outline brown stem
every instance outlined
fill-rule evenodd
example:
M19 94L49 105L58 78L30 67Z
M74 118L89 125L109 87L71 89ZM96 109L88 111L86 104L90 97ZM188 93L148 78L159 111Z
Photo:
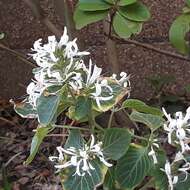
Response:
M34 67L36 66L31 62L27 60L24 56L25 55L20 54L19 52L15 51L4 45L0 43L0 48L4 50L5 50L11 54L15 56L19 59L31 66Z
M190 61L190 58L183 56L179 54L174 53L169 51L163 50L159 48L157 48L151 45L145 43L139 42L135 40L126 39L122 39L116 36L111 36L112 40L114 40L119 42L123 42L127 43L126 42L130 44L134 44L134 45L142 47L147 49L150 50L154 51L158 53L162 54L175 58L180 59L186 61Z
M73 8L71 2L70 2L67 0L57 0L55 1L54 1L56 12L58 15L62 23L64 23L67 27L68 33L70 38L72 39L74 36L75 32L75 28L73 18L72 12L73 14Z
M114 73L118 74L120 70L119 65L117 53L116 45L115 41L110 38L109 39L110 27L110 22L104 21L103 22L104 32L107 34L108 38L106 41L106 47L108 59L109 63L113 73Z

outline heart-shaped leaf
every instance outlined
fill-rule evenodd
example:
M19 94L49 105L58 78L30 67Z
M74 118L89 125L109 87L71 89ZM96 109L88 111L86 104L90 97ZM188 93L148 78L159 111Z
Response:
M103 165L97 160L93 160L89 163L96 169L92 170L91 171L91 175L88 174L88 173L83 176L79 176L77 175L73 176L73 175L75 172L75 170L71 169L70 168L68 172L65 176L65 179L63 176L62 181L62 182L64 189L65 190L95 190L97 186L98 186L103 183L104 179L107 169L104 165Z
M108 158L115 160L117 160L123 156L126 152L130 144L131 140L131 136L127 129L111 128L112 129L107 129L105 132L103 143L103 147L104 155Z
M131 145L125 155L119 160L118 161L116 168L116 178L119 184L122 188L127 188L132 189L138 185L144 178L147 174L149 170L151 167L151 162L149 157L148 154L147 148L145 147L135 145Z
M149 127L150 129L154 131L160 127L163 126L164 122L164 119L162 117L155 115L142 113L135 111L133 111L130 116L130 119L136 122L142 123Z
M70 130L69 132L69 136L66 142L64 147L67 149L67 148L74 147L78 149L81 149L84 145L84 139L83 139L79 130L77 130L73 129L75 130Z
M91 102L89 98L88 97L80 96L77 99L75 109L75 119L79 121L80 120L84 119L85 117L89 117L88 116L91 111Z
M60 99L59 95L55 95L45 96L43 94L38 98L37 103L37 110L39 122L46 125L50 124L53 120L55 115L56 115L60 100Z

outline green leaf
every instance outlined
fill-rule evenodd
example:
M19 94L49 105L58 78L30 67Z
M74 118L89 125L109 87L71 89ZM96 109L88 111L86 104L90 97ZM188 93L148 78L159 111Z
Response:
M190 0L186 0L186 4L190 7Z
M70 130L69 132L69 136L66 142L64 147L66 148L66 149L70 147L74 147L78 149L81 149L84 145L84 139L83 139L79 130Z
M2 180L2 189L1 188L0 186L0 188L1 190L8 190L12 190L12 186L8 179L8 176L6 167L3 165L1 167L1 171L0 169L2 176L1 174Z
M190 190L190 176L188 173L188 176L186 180L187 181L183 181L184 179L184 175L179 176L179 181L175 187L175 190Z
M101 107L98 106L96 100L92 99L92 108L93 110L101 113L109 110L115 105L119 102L120 102L122 98L130 92L131 91L127 88L125 88L118 84L116 81L106 77L105 78L107 81L109 86L112 88L113 92L113 98L111 100L105 101L100 101L100 103ZM105 97L109 97L110 96L110 92L106 89L108 88L102 88L102 91L101 96Z
M104 155L108 158L115 160L117 160L123 156L126 152L130 144L131 140L131 136L127 129L111 128L112 129L107 129L105 132L103 143L103 149Z
M166 175L162 170L161 172L160 168L157 168L155 171L154 175L155 181L155 185L156 189L163 190L168 190L168 180Z
M169 37L170 41L175 48L181 53L185 54L189 54L190 53L189 42L186 41L185 38L188 31L189 33L190 29L190 14L184 14L180 16L176 18L176 19L173 23L170 29L169 33Z
M166 175L162 170L161 172L160 168L164 168L165 163L167 158L165 152L161 150L157 151L157 154L158 164L153 165L153 166L150 171L149 174L149 175L153 177L155 182L155 188L159 190L168 190L168 180Z
M113 22L113 26L116 33L118 35L123 38L127 38L131 37L132 34L136 34L140 33L140 32L142 29L142 23L136 22L131 21L127 19L122 16L117 12L116 11L116 15L114 17Z
M190 93L190 84L187 84L184 88L186 92L186 93Z
M28 103L27 104L27 100L25 101L20 103L16 103L12 102L14 103L14 108L15 112L21 116L21 117L26 118L37 118L37 112L33 107L33 106Z
M132 189L138 185L144 178L147 174L149 170L151 167L151 162L149 158L147 148L140 146L135 145L131 145L126 154L119 160L118 161L116 168L116 178L119 184L122 188L130 188Z
M135 111L133 111L130 115L130 119L136 122L142 123L149 127L150 129L154 131L160 127L163 126L164 120L162 117L155 115L150 114L146 114Z
M184 7L182 11L184 13L182 14L186 14L190 13L190 7Z
M78 7L80 10L85 11L92 11L105 10L109 9L111 6L111 5L102 0L90 0L92 1L86 0L79 0Z
M91 170L91 175L87 174L84 176L80 176L76 175L74 176L72 175L76 172L75 171L74 169L70 169L69 171L62 180L62 182L64 190L95 190L97 186L98 186L103 183L104 179L107 169L104 165L103 165L97 160L93 160L90 162L95 169L93 170Z
M147 7L141 3L139 2L135 2L137 3L134 3L130 5L124 7L120 7L119 9L119 13L128 19L134 21L139 21L137 22L147 21L150 17L150 13Z
M116 0L103 0L106 2L112 4L116 4L117 1L117 5L122 6L124 6L132 4L136 2L138 0L118 0L120 1Z
M39 148L39 147L43 140L45 138L48 133L50 129L49 127L39 127L41 128L37 128L37 130L32 140L30 151L30 154L25 163L26 164L30 164L34 158Z
M116 190L115 185L115 168L113 167L109 168L108 168L105 178L103 185L103 189L106 190Z
M75 114L74 112L75 118L75 119L79 121L80 120L84 119L85 117L89 117L88 116L91 111L91 102L89 98L88 97L80 96L77 99L75 109Z
M138 0L120 0L118 3L119 6L124 6L132 4L136 2Z
M139 112L148 113L150 114L162 116L163 114L161 110L157 108L152 107L147 105L143 102L139 100L135 99L126 99L128 100L124 101L122 107L127 108L135 109L135 110Z
M58 106L59 106L60 98L60 97L56 95L44 96L43 94L38 98L37 103L37 111L39 119L39 122L43 124L47 125L51 123L53 119L55 119L54 117L57 112Z
M98 11L94 12L86 11L82 11L77 7L75 10L74 15L74 19L76 27L76 29L80 29L88 25L89 24L105 19L108 13L108 11Z

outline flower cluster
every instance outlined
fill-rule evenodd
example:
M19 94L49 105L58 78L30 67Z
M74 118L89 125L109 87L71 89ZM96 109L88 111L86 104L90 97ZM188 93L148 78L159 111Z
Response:
M89 65L88 67L84 64L83 57L91 53L85 51L81 52L79 51L75 38L73 41L69 41L69 37L67 34L67 29L65 28L63 35L58 42L55 36L49 36L47 44L42 44L42 39L37 40L34 44L32 51L35 52L29 55L37 62L38 67L33 70L34 78L27 88L27 92L28 96L25 102L29 103L33 108L35 110L37 106L37 100L43 93L46 89L53 86L59 87L57 91L50 93L55 94L66 84L68 85L71 91L74 94L80 95L81 94L89 97L95 100L98 107L101 109L101 103L105 101L111 100L114 96L113 90L108 81L108 79L114 81L115 83L123 88L130 87L129 76L124 72L120 72L120 79L117 79L117 77L114 73L112 77L101 77L102 69L92 64L92 60L89 60Z
M57 149L59 153L59 155L58 157L54 156L49 157L50 161L58 161L59 163L55 165L55 168L59 169L57 170L59 171L68 167L75 167L76 169L76 173L75 171L74 175L83 176L87 173L90 175L91 175L91 170L95 170L95 169L91 163L92 160L98 158L102 163L108 167L110 167L113 165L106 161L104 157L102 147L101 149L102 142L95 144L95 139L93 135L91 135L91 140L90 145L89 147L86 143L81 149L78 149L74 147L70 147L66 149L63 148L59 146ZM68 161L63 160L65 159L64 154L68 155L70 158L70 160Z
M190 107L186 110L186 114L184 117L182 112L176 112L174 117L173 119L169 113L168 115L166 111L163 107L163 112L168 121L164 126L164 130L167 132L168 136L168 143L170 144L174 143L179 144L181 148L181 152L183 153L186 151L190 150L190 145L189 147L188 143L190 140L190 130L189 126L190 112ZM172 136L173 137L174 135L174 140L173 140Z
M164 172L165 172L166 175L168 179L168 182L170 190L172 190L174 189L174 185L178 183L179 181L179 175L182 176L184 176L182 180L182 182L187 180L188 174L189 169L190 171L190 163L186 160L181 152L178 152L176 155L176 156L172 163L170 163L167 159L166 161L164 169L163 168L159 169ZM171 169L175 168L175 165L179 163L181 163L181 160L183 163L181 167L176 170L178 171L174 171Z
M164 124L164 129L167 133L168 134L167 139L169 144L173 144L180 145L180 151L177 152L175 158L171 163L167 160L165 164L165 168L163 169L161 168L162 171L165 172L166 176L167 176L170 189L171 190L173 190L173 186L178 183L179 179L178 175L185 175L183 180L184 182L187 178L188 174L188 170L190 170L190 162L187 161L185 157L185 153L190 150L190 146L188 144L190 137L189 121L190 117L190 107L186 110L186 114L184 117L182 112L176 112L173 119L169 113L168 115L166 111L163 107L163 112L166 118L167 118L167 122L168 123ZM175 168L176 164L177 165L180 164L180 168L177 167L177 172ZM172 170L174 167L174 171Z

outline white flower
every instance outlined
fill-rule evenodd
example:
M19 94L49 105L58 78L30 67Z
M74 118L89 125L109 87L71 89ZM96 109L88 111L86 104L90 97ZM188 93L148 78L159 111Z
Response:
M35 108L37 103L37 99L40 97L44 90L45 89L44 86L42 86L39 82L33 81L35 82L31 82L27 87L27 94L29 95L28 98L29 103L34 107L32 108Z
M67 149L65 149L61 147L57 147L58 153L59 151L59 156L57 157L53 156L48 158L52 161L58 160L59 162L59 164L55 165L55 168L57 168L59 172L59 170L64 169L68 167L75 167L76 169L74 175L83 176L87 173L90 175L91 175L91 170L95 170L95 169L91 163L91 159L92 160L96 158L100 158L99 159L102 163L108 167L109 167L113 166L105 160L101 146L102 143L100 142L96 144L95 145L95 140L93 135L91 135L91 140L90 145L89 147L86 143L82 149L77 149L73 147L71 147ZM70 158L70 160L64 162L64 154L68 155Z
M170 162L167 160L165 164L165 165L164 169L161 168L160 170L164 172L165 172L166 176L167 176L170 190L173 190L174 189L173 185L177 184L178 180L178 176L174 176L172 175Z
M102 69L98 67L95 65L94 66L94 70L92 67L92 61L90 58L89 63L89 68L87 69L84 64L84 69L83 67L84 70L87 74L86 85L88 86L94 84L97 80L98 79L99 79L101 75Z
M157 142L159 140L155 139L154 138L153 144L152 142L151 151L147 154L153 158L154 165L155 164L159 163L158 162L155 150L154 151L154 146L157 148L159 148L159 146Z
M164 124L164 130L167 131L168 135L168 143L171 144L172 144L172 134L175 132L176 139L178 140L174 141L178 144L180 144L182 151L182 153L189 149L190 148L188 144L185 142L189 140L188 134L189 132L189 128L188 130L189 125L188 121L190 118L190 107L186 110L186 114L184 117L182 112L176 112L174 117L173 119L169 113L168 115L166 111L163 107L162 109L164 114L167 119L168 120L166 124Z
M112 99L113 97L113 91L112 89L108 84L106 79L105 79L101 81L97 81L95 84L95 92L91 93L91 97L95 99L97 104L100 109L102 109L101 102L102 101L108 101ZM104 95L103 97L102 92L103 90L101 89L104 89L104 91L108 91L107 96Z
M185 174L185 177L182 182L186 181L188 176L188 172L190 169L190 163L188 162L186 162L182 167L177 170Z
M65 49L65 57L70 58L76 57L79 56L89 55L90 53L85 51L81 52L80 53L77 45L76 42L77 39L75 38L74 40L67 43Z
M66 59L70 59L71 63L72 62L74 57L88 55L91 53L84 51L85 52L80 52L76 43L76 39L72 40L74 41L69 41L69 36L67 35L67 31L66 27L65 27L63 35L61 37L59 43L57 40L55 36L49 36L48 39L48 43L42 45L42 39L40 39L35 42L34 41L34 46L32 49L32 51L36 52L34 54L30 54L36 62L38 66L45 69L46 68L50 68L56 64L60 59L61 56L63 55Z
M125 88L128 87L130 87L130 82L129 78L130 76L126 74L128 73L123 72L122 73L121 71L120 76L121 77L118 81L117 76L116 74L112 74L111 78L117 82L119 84Z

